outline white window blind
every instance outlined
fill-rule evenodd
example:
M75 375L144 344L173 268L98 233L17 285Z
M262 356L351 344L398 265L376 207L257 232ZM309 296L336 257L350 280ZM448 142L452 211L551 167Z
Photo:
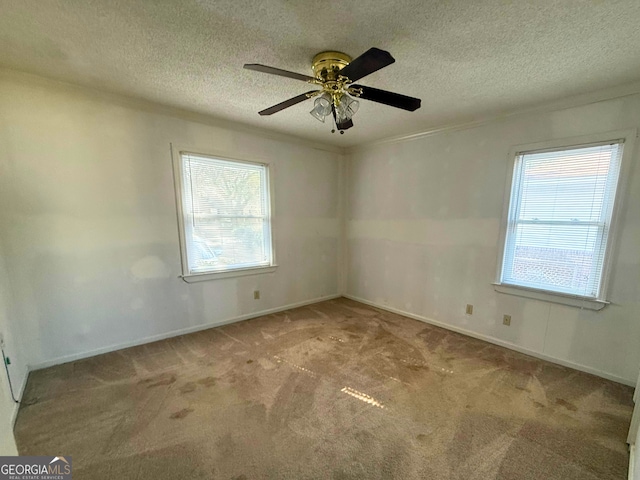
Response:
M590 298L599 299L608 238L623 149L623 140L559 149L521 153L517 156L514 169L501 278L501 283Z
M199 155L181 153L182 199L182 213L188 274L198 274L272 265L272 260L268 174L266 165L218 159Z

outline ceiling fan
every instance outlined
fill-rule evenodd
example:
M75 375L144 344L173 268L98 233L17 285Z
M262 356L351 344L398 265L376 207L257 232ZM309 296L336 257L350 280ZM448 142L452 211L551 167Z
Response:
M368 100L413 112L421 106L420 99L352 83L395 62L395 60L389 52L376 48L372 48L353 60L346 54L335 51L328 51L317 54L312 61L313 77L260 64L245 64L244 68L303 81L320 87L320 89L307 92L268 108L259 112L260 115L271 115L313 97L317 97L310 114L323 123L327 117L331 117L336 128L341 134L353 126L352 118L360 106L357 98Z

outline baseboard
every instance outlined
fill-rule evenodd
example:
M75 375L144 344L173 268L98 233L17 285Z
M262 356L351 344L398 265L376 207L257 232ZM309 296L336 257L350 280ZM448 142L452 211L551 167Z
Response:
M547 361L591 374L626 385L635 386L635 382L615 375L607 372L559 358L550 356L538 351L531 350L503 340L452 325L385 305L380 304L348 294L343 294L343 296L350 299L367 305L414 319L446 329L488 342L497 345L528 355Z
M634 480L635 462L635 443L629 446L629 461L628 480Z
M252 313L205 324L193 326L160 334L147 337L130 342L126 342L79 353L58 357L34 364L29 365L29 370L32 371L78 360L135 346L141 345L174 337L234 323L266 315L334 299L343 296L339 294L334 294L269 309L253 312Z

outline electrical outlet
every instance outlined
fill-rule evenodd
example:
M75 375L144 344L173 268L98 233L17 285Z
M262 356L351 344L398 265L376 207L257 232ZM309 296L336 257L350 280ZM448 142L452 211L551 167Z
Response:
M468 315L472 315L473 313L473 305L469 304L467 304L466 307L466 314Z
M255 290L254 293L254 299L256 300L260 299L260 292L259 290Z
M503 315L503 325L510 326L511 322L511 315L505 315L507 314Z

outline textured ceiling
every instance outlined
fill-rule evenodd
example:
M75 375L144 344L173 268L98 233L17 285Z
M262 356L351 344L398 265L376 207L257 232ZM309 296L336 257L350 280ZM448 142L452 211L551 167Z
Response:
M337 145L348 146L508 111L640 79L640 1L636 0L512 0L362 0L358 2L274 0L175 0L171 1L95 0L0 0L0 66L24 71L207 114L224 119ZM310 89L305 83L241 69L244 63L261 63L311 75L310 60L319 51L334 49L356 56L373 46L390 51L397 62L358 83L422 98L422 109L411 113L363 101L354 121L356 126L343 135L330 134L330 126L319 123L309 115L311 100L269 117L258 117L258 111Z

